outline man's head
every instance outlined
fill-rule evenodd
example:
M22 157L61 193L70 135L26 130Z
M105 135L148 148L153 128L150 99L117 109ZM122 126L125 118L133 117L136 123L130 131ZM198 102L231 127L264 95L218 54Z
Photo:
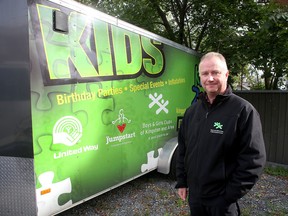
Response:
M223 55L219 53L215 52L209 52L202 57L200 61L199 68L200 79L202 86L207 93L209 98L212 97L213 99L219 94L224 94L225 91L227 87L227 83L229 72L227 66L226 61Z

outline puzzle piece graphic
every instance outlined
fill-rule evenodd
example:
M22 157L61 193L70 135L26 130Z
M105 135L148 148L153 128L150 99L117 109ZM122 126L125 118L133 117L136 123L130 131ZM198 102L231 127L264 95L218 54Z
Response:
M46 215L51 215L51 214L65 209L72 205L72 200L71 200L60 206L58 203L58 197L62 194L67 193L71 193L72 189L70 178L68 178L62 181L56 183L52 183L53 181L54 176L54 172L50 171L43 173L38 177L39 182L42 186L42 187L36 190L36 197L37 201L38 213L39 216Z
M151 169L157 168L157 167L159 156L162 150L162 148L159 148L158 151L158 157L154 158L154 151L151 151L147 153L147 162L148 162L147 164L143 164L141 167L141 171L142 173L146 171L153 170Z
M41 71L44 68L39 65L45 66L45 58L42 63L38 61L39 54L35 44L35 39L31 36L31 59L36 60L31 62L31 99L33 122L33 140L35 168L36 175L39 176L37 183L37 196L39 211L39 215L51 215L51 209L56 208L60 210L72 204L72 199L63 205L58 203L58 199L61 200L60 194L71 193L71 186L73 183L73 201L77 202L77 199L83 199L84 192L78 189L75 192L75 187L82 177L75 175L75 171L70 167L77 167L76 172L87 165L83 163L84 159L78 160L73 160L74 156L61 158L57 153L66 153L70 148L64 145L53 145L53 127L58 120L65 116L74 116L80 121L86 134L89 130L89 134L84 139L83 135L80 140L75 145L75 149L81 149L81 146L98 144L100 136L106 135L101 130L108 131L102 126L111 124L114 116L110 114L114 112L114 101L113 96L103 97L97 97L95 101L90 100L66 103L61 105L57 101L57 95L70 95L75 92L79 93L88 92L97 92L99 88L106 89L113 87L113 81L83 83L47 86L43 84L43 74L48 75L47 68ZM44 195L38 194L50 186L51 192ZM63 59L59 58L56 64L63 64ZM99 60L100 65L106 59ZM59 183L52 183L53 179ZM83 185L86 185L85 180L83 180ZM74 166L69 163L70 159ZM81 157L81 153L77 156Z
M33 128L34 150L34 155L40 154L43 150L39 142L40 138L43 142L43 139L40 137L47 137L49 134L52 138L53 128L55 124L61 117L66 116L73 116L73 114L71 110L71 104L60 105L62 106L57 105L56 96L60 92L50 92L47 96L48 99L50 104L51 104L51 108L46 110L42 110L37 108L37 107L32 110L33 114ZM31 99L34 104L36 103L37 98L33 97L33 93ZM51 150L50 146L48 147L45 143L45 148ZM50 140L46 142L50 142Z
M50 99L48 95L52 92L67 93L71 92L71 85L51 86L44 86L43 81L41 69L39 60L39 55L36 48L36 44L35 39L31 38L31 35L30 37L31 43L29 43L30 47L30 58L35 60L31 62L31 92L33 101L32 102L33 107L35 107L39 110L51 110L52 108L52 104Z
M107 89L112 88L112 82L106 81L108 82L94 83L89 83L85 86L79 87L79 85L75 91L75 92L80 91L94 92L97 96L95 101L88 101L86 102L84 101L80 103L73 103L72 109L74 113L78 116L80 113L78 112L82 112L82 115L85 115L87 121L89 120L90 123L94 122L96 125L98 120L104 124L108 124L111 123L110 118L108 119L103 118L103 113L106 113L110 111L114 110L114 101L112 96L103 97L99 97L97 92L101 89Z
M149 81L147 80L149 80L145 74L141 74L140 76L135 79L136 83L139 84L145 83ZM142 90L144 96L148 98L151 91L150 89L146 89ZM132 79L131 81L133 81Z
M50 158L48 157L53 157L53 153L51 151L52 139L53 141L52 133L50 136L50 134L48 135L43 135L38 138L35 142L37 142L39 148L37 153L38 154L34 153L34 158L39 161L46 161ZM41 154L44 153L41 157L40 153ZM35 144L34 147L35 148ZM35 149L34 150L35 153Z

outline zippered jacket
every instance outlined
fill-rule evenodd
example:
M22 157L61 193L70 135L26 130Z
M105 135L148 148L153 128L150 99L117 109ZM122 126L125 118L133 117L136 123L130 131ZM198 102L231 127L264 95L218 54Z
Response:
M231 203L235 202L247 193L253 186L259 178L261 174L266 161L266 156L261 123L259 115L255 108L247 101L232 93L231 87L228 87L224 95L218 95L211 106L207 101L205 92L201 94L198 101L190 106L186 111L180 127L178 139L178 152L176 172L177 178L176 188L189 188L189 192L190 196L200 199L203 203L207 203L220 197L224 199L226 203Z

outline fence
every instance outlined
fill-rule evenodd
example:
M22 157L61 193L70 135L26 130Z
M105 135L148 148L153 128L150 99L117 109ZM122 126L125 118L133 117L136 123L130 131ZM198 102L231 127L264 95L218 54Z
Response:
M247 100L254 105L254 106L258 111L261 117L263 132L265 143L267 155L267 161L281 164L288 165L288 92L278 91L235 91L234 93Z

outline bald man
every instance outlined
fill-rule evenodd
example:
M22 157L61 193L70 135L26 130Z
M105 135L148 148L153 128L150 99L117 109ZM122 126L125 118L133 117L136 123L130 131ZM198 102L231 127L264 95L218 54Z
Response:
M205 92L200 94L197 102L193 104L186 110L178 135L178 153L176 175L177 173L177 182L176 186L180 199L186 200L187 196L192 216L229 216L240 215L240 209L237 201L242 197L252 188L259 178L263 170L266 160L266 155L261 123L259 115L256 109L247 101L233 94L231 88L227 83L229 72L225 58L222 54L215 52L209 52L200 59L199 70L200 80Z

